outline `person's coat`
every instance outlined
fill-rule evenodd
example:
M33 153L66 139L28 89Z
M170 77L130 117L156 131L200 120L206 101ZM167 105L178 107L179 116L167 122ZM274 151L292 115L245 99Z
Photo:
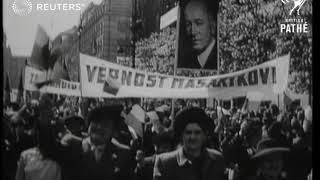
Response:
M198 178L190 169L188 165L188 160L183 154L183 150L184 149L180 148L176 150L168 153L159 154L156 158L154 169L153 180L193 180ZM201 174L202 180L208 180L212 179L217 180L226 180L225 171L225 166L224 159L221 153L215 150L211 149L206 149L205 151L204 158L201 169Z
M194 51L190 50L189 50L182 54L181 57L178 61L178 68L195 69L201 69L200 63L198 62L197 55ZM208 70L217 70L218 65L217 52L217 46L215 45L211 51L203 68L202 69Z

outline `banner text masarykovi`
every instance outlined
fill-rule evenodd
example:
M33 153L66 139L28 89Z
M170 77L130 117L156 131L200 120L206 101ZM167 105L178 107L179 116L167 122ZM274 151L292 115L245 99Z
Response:
M169 87L174 89L187 88L198 88L227 87L234 87L238 86L240 87L261 85L274 84L276 83L276 67L263 67L258 69L254 69L245 73L238 75L228 77L220 78L215 77L211 78L200 78L172 77L168 76L151 74L147 73L133 72L130 70L123 70L101 66L90 65L86 65L88 79L89 83L99 83L103 84L108 76L109 76L118 81L120 81L122 86L146 87L151 88L164 88L165 81L171 84Z

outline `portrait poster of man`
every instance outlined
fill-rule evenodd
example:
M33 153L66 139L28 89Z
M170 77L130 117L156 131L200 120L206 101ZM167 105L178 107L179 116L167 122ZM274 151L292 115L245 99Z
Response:
M218 45L217 36L218 32L217 23L217 17L219 6L219 1L215 0L181 0L180 6L179 35L178 52L178 56L176 64L178 69L182 69L203 70L218 71L219 62L218 59Z

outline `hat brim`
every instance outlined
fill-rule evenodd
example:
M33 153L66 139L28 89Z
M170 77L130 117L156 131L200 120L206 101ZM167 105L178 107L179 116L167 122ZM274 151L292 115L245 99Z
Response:
M62 119L64 122L69 122L79 120L83 120L83 118L79 116L75 115L70 115L72 116L67 116Z
M279 147L276 147L272 148L267 148L260 151L256 153L256 154L252 156L252 159L256 159L270 155L276 153L282 153L289 152L289 148Z
M67 127L72 129L77 128L75 129L82 127L80 126L84 126L85 124L84 119L82 117L78 116L69 116L71 117L67 117L63 119L64 123Z

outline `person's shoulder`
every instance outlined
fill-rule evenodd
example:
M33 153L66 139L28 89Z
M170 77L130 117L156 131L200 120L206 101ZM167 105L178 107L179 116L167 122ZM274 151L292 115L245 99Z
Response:
M176 158L177 155L178 157L178 150L175 150L173 151L162 153L158 155L157 155L159 159L163 160L167 160L171 159Z
M214 49L212 49L210 53L208 59L207 57L207 61L205 65L205 69L216 70L218 65L217 54L216 50ZM215 46L214 48L216 48Z
M199 65L197 61L197 55L192 51L187 51L183 53L183 57L179 58L178 63L178 67L181 68L200 68L198 67Z
M207 150L208 154L209 157L214 160L222 160L223 158L223 154L217 150L215 149L209 148L205 149Z

